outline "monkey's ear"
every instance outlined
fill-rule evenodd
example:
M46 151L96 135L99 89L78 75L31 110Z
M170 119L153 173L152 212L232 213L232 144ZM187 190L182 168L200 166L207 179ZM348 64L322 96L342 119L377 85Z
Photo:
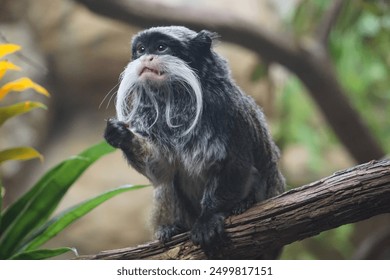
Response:
M194 45L203 49L211 49L211 47L213 43L219 36L217 33L208 31L206 30L202 30L191 40Z

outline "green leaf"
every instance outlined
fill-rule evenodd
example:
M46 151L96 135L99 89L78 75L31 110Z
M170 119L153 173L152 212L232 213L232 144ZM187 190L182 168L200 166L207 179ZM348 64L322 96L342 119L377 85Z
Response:
M0 177L0 230L1 232L2 224L2 213L3 199L5 192L5 188L4 188Z
M9 259L16 260L39 260L51 258L68 252L73 252L77 257L77 250L74 248L62 247L64 248L48 249L34 250L30 251L26 251L22 253L14 255Z
M39 102L36 102L26 101L9 106L0 108L0 126L8 119L18 115L26 113L36 108L41 108L46 109L47 107L43 104Z
M27 192L21 197L6 209L3 215L2 226L0 229L0 237L8 227L17 217L21 213L25 207L29 202L36 194L40 192L41 188L45 186L45 182L49 181L52 176L60 169L70 160L68 160L59 164L53 168L41 178L31 190Z
M7 258L13 254L20 243L33 229L45 222L55 209L69 188L90 165L102 156L114 151L115 150L104 141L91 147L80 154L61 163L44 175L33 187L33 188L19 199L6 210L3 216L2 231L0 241L0 259Z
M32 250L37 248L45 243L60 232L66 227L73 222L88 213L96 207L104 202L109 199L121 193L142 188L147 187L147 185L126 185L106 192L95 197L87 200L64 211L56 216L36 230L28 239L29 239L21 250Z
M37 151L34 149L30 147L15 147L17 148L12 148L0 151L0 164L4 162L4 161L13 160L27 160L35 158L39 158L42 162L43 158L42 155Z

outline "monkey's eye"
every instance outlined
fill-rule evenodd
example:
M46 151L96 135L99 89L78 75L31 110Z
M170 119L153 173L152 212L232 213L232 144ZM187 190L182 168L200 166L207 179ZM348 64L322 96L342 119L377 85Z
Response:
M158 51L161 52L165 52L163 51L167 50L168 47L164 44L159 44L157 48Z
M142 45L138 45L137 48L137 53L140 54L144 54L145 52L145 47Z

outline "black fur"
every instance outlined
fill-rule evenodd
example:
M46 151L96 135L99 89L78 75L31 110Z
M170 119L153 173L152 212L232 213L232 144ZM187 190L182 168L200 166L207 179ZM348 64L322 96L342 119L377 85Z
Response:
M241 213L257 202L276 195L284 191L284 179L277 166L278 150L271 138L262 112L251 98L243 94L231 77L226 61L213 51L212 46L215 34L207 31L195 32L182 27L161 27L147 30L134 37L132 52L134 61L145 55L152 55L156 57L164 55L174 56L185 62L197 75L202 91L202 109L200 118L195 127L183 136L183 133L190 125L195 113L193 96L184 88L172 81L173 94L172 107L172 123L179 125L174 127L167 125L166 118L167 95L156 96L160 117L156 112L145 92L150 88L146 84L141 85L140 104L130 123L124 123L115 119L109 119L105 133L105 138L112 146L122 149L129 163L141 173L148 177L155 186L155 205L154 224L156 237L165 242L175 234L190 230L192 242L200 245L208 253L214 255L225 239L224 220L228 215ZM164 51L158 51L163 44ZM157 122L152 124L157 115Z

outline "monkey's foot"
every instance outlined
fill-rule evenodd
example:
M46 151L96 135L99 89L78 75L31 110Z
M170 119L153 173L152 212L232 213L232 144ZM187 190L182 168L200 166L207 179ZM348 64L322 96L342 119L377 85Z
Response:
M164 225L159 227L155 233L155 237L160 241L163 243L170 241L173 236L176 235L185 231L181 226L175 224L173 225Z
M112 146L116 148L122 148L130 143L133 135L131 131L130 131L125 123L112 118L107 121L107 125L105 130L104 137L108 143Z
M223 244L226 240L226 237L224 227L224 219L225 217L221 214L215 214L205 219L206 218L201 218L196 222L191 231L191 239L195 245L200 245L205 252L207 256L211 257L215 257Z
M244 212L255 204L255 200L251 197L242 201L235 205L231 211L232 216L233 215L237 215L240 214Z

